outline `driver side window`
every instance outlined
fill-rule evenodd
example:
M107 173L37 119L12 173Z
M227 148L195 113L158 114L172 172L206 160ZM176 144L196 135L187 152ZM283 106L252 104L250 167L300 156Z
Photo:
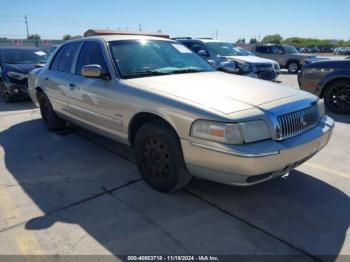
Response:
M201 45L197 43L188 43L188 44L186 43L185 45L190 48L193 52L197 54L201 51L202 53L202 55L209 56L208 52L207 52L206 48Z
M75 72L75 74L80 75L81 75L81 71L84 66L87 65L96 64L101 66L103 74L107 74L108 72L105 60L101 49L98 43L94 42L84 42L83 46L79 55Z

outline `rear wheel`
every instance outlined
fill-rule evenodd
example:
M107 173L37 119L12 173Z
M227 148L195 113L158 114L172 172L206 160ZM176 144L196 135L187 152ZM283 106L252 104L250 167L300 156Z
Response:
M290 62L288 65L288 72L294 74L295 74L300 70L300 66L299 62L293 61L294 62Z
M324 97L326 108L335 113L342 114L346 114L350 113L350 80L340 80L330 84L325 91Z
M153 188L162 192L169 192L178 190L188 184L192 177L189 173L185 165L179 138L172 128L161 122L153 122L142 125L136 136L135 143L136 160L139 171L146 182Z
M41 111L42 118L46 127L50 130L53 131L57 131L61 130L65 128L65 121L59 117L57 115L54 111L50 102L48 98L45 94L46 93L41 92L39 95L40 113Z

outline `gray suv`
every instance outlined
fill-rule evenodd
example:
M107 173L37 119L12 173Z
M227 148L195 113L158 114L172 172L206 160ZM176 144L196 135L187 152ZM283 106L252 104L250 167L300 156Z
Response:
M301 68L305 63L306 60L316 58L316 56L304 54L300 53L295 47L290 45L270 44L266 44L264 45L260 45L255 47L253 51L257 56L274 60L279 63L280 67L288 69L289 73L296 74Z
M176 39L201 57L215 68L215 69L231 73L249 76L266 80L275 81L280 71L280 67L275 61L258 57L242 48L236 47L231 43L216 40L206 39Z

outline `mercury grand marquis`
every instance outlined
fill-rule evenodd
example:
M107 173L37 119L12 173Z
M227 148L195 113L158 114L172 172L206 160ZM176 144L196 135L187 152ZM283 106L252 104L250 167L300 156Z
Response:
M59 47L51 57L45 67L33 70L29 77L29 94L36 105L40 107L43 121L49 130L55 131L65 128L67 121L129 146L134 149L138 169L146 182L155 189L164 192L170 192L185 186L193 176L227 184L240 186L253 185L286 174L291 170L311 158L327 144L332 134L333 120L325 114L323 101L312 94L260 80L216 71L202 59L180 43L159 37L134 35L110 35L88 37L68 42Z

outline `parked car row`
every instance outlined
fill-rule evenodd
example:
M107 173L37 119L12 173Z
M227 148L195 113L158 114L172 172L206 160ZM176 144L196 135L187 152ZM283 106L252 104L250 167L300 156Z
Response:
M334 54L337 55L350 55L350 47L345 47L343 48L335 48L334 50Z

